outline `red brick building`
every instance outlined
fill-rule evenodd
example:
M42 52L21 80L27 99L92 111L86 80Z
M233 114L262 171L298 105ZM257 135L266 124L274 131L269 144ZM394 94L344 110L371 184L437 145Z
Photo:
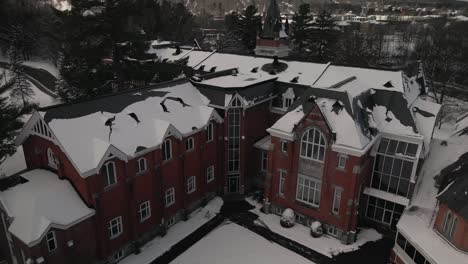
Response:
M23 253L26 259L50 261L55 258L64 263L81 262L65 252L94 249L92 255L97 262L116 262L155 236L162 235L176 222L187 218L189 213L216 195L243 194L254 189L264 189L266 211L280 214L286 207L296 211L296 221L306 225L318 220L325 226L325 233L349 244L355 240L360 221L370 221L392 228L406 205L416 179L418 164L428 152L438 108L420 98L421 88L414 77L409 78L398 72L289 61L275 61L265 58L182 50L177 54L171 49L159 49L158 57L168 63L176 62L183 57L189 67L204 75L110 95L75 104L64 104L41 109L34 113L16 140L23 148L30 173L47 170L59 182L68 182L80 199L81 205L94 212L93 218L62 228L64 235L57 231L57 251L37 250L9 251L21 263ZM82 249L68 245L70 239L78 243L91 234L95 236L92 246ZM28 247L28 243L12 233L12 245L16 248ZM10 234L11 220L19 217L2 208L10 220L4 227L4 231ZM8 190L22 187L25 183L10 186ZM91 229L87 232L73 232L82 228Z

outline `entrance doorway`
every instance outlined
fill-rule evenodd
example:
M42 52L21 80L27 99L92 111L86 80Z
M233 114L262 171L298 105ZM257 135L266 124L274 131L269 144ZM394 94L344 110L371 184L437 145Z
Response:
M229 175L228 178L228 193L238 193L239 191L239 186L240 176L238 175Z

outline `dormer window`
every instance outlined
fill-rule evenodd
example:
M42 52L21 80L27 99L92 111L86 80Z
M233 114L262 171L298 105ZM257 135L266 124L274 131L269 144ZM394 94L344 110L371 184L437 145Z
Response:
M288 88L285 93L282 94L283 102L283 110L287 110L292 104L294 101L295 96L294 91L292 88Z

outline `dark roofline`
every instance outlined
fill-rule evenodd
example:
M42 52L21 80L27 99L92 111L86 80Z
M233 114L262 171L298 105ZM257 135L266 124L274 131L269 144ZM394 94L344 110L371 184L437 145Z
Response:
M128 93L132 93L145 90L148 89L153 89L164 88L168 87L169 84L179 84L183 83L188 82L188 78L184 77L179 79L168 81L150 85L145 86L133 89L107 94L102 95L91 98L86 99L68 103L63 103L44 107L38 108L37 111L45 111L62 107L67 106L74 105L97 100L105 98Z
M190 80L190 81L195 87L199 87L212 89L223 90L241 90L249 88L260 85L271 82L276 82L278 78L279 77L274 77L274 78L257 82L246 86L238 87L230 87L226 88L212 85L194 81L195 80ZM221 75L224 76L229 76L227 75Z
M347 65L343 64L339 64L335 62L330 62L330 65L337 66L348 67L365 69L389 71L394 72L398 72L403 71L403 68L399 69L392 68L383 66L376 66L368 65L370 66L355 65L349 64ZM254 55L236 53L232 53L219 51L216 51L216 53L221 54L233 55L249 57L260 58L270 59L273 60L273 58L268 56L257 55L253 54ZM300 62L309 63L322 64L324 65L328 63L325 63L317 62L304 60L300 60L288 58L278 58L282 61L291 62ZM198 51L209 52L211 51L194 49L193 51ZM180 47L180 49L185 50L191 50L191 49L184 47ZM176 48L170 47L174 50Z

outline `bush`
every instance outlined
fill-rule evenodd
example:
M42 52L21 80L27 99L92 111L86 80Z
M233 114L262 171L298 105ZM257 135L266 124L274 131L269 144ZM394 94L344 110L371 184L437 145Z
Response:
M295 220L295 214L293 210L289 208L288 208L283 211L280 221L281 226L286 227L284 228L289 228L293 226L294 226Z
M310 233L311 232L312 237L317 238L321 236L322 236L323 232L322 225L319 221L313 221L310 227L311 229Z

